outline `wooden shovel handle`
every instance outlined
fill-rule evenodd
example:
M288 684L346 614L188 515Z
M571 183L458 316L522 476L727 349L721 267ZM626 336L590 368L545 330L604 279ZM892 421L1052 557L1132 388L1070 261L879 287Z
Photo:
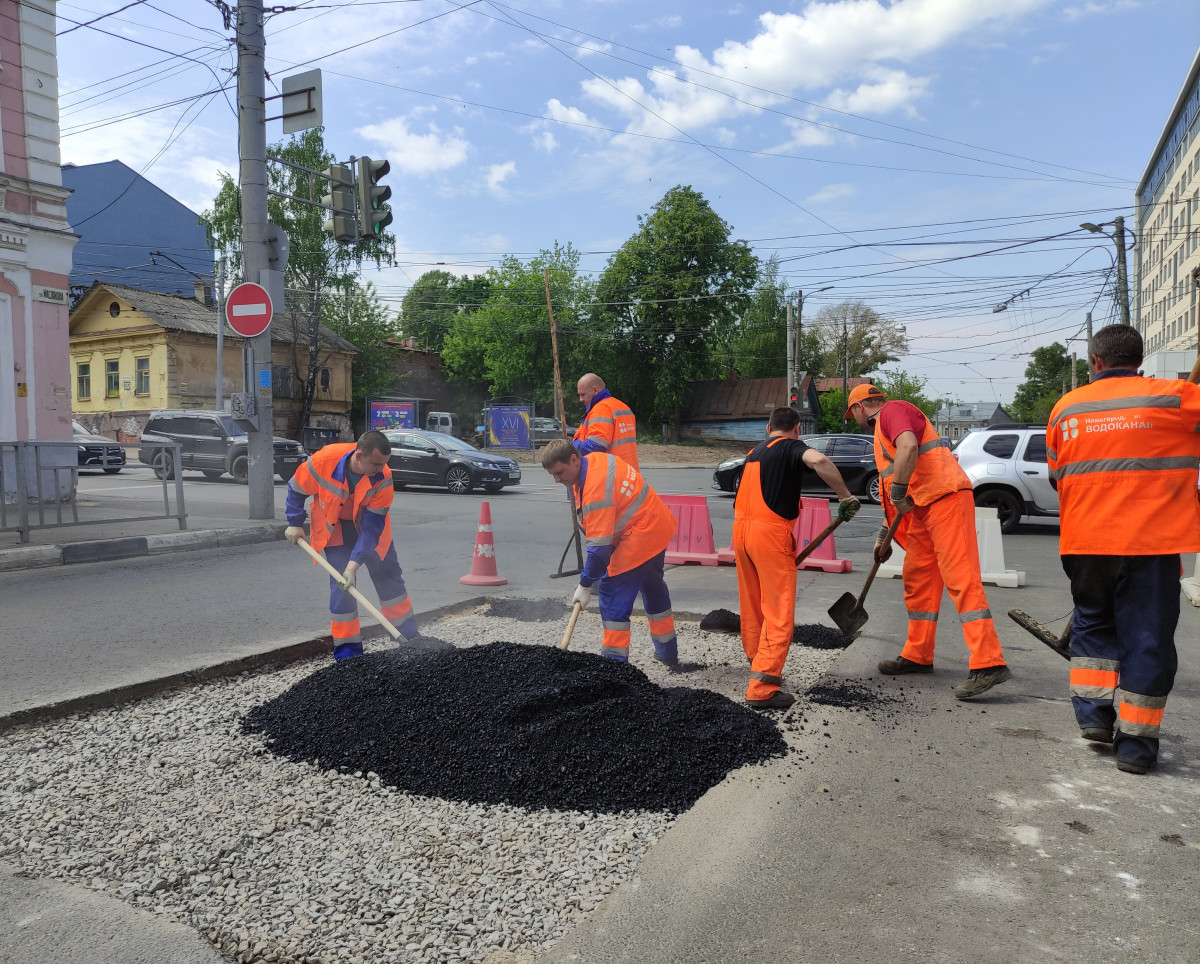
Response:
M375 618L381 626L395 639L401 639L401 633L355 586L349 586L349 592L367 612ZM297 542L306 552L336 580L342 580L343 574L337 571L320 552L312 548L305 538L299 538Z
M573 605L572 613L570 617L569 622L559 647L563 651L567 650L577 621L582 610L582 604L576 600Z
M839 526L842 520L836 516L833 521L821 532L813 539L809 543L797 556L795 560L796 568L799 569L804 560Z
M867 579L861 592L858 598L857 607L861 608L864 600L881 564L879 561L875 561L870 570ZM888 528L884 538L884 549L890 544L902 517L898 513Z

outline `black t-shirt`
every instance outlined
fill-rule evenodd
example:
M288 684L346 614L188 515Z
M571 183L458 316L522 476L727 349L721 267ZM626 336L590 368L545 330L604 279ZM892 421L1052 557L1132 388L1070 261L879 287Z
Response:
M759 462L761 494L764 502L774 512L786 520L795 520L799 514L803 473L806 467L803 462L803 455L809 448L803 441L783 437L762 442L747 456L747 463Z

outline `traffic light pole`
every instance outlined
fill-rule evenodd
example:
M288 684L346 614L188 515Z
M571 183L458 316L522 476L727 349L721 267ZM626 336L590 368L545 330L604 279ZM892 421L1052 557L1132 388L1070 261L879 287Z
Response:
M263 0L237 0L239 150L240 160L239 175L242 215L243 278L257 282L264 280L264 272L269 268L265 110L265 43ZM255 426L248 433L249 477L249 518L274 520L273 411L271 376L271 338L269 330L247 342L252 362L247 365L250 382L245 389L255 397ZM273 310L282 311L284 306L278 304Z

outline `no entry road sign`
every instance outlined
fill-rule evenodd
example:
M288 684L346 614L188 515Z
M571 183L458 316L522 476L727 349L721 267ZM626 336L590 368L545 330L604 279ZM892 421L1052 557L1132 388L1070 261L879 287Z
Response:
M245 282L235 287L226 300L225 311L226 317L231 328L240 335L249 338L256 337L266 331L272 318L273 308L270 296L264 288L254 282Z

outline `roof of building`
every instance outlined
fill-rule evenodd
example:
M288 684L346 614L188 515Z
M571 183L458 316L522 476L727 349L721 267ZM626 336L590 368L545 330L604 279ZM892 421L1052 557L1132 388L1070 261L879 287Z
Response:
M742 379L735 378L693 382L691 397L681 416L687 422L767 418L773 408L787 405L789 400L789 388L785 377ZM806 372L801 378L801 393L806 394L811 390L812 380Z
M194 298L149 291L111 283L95 282L80 304L100 288L123 300L162 327L171 330L215 337L217 330L217 310L215 305L206 305ZM297 340L297 331L304 331L306 323L302 317L293 312L276 312L270 324L270 335L273 342L292 344ZM357 353L357 346L322 324L319 328L322 348ZM239 335L226 330L226 338L241 339Z

